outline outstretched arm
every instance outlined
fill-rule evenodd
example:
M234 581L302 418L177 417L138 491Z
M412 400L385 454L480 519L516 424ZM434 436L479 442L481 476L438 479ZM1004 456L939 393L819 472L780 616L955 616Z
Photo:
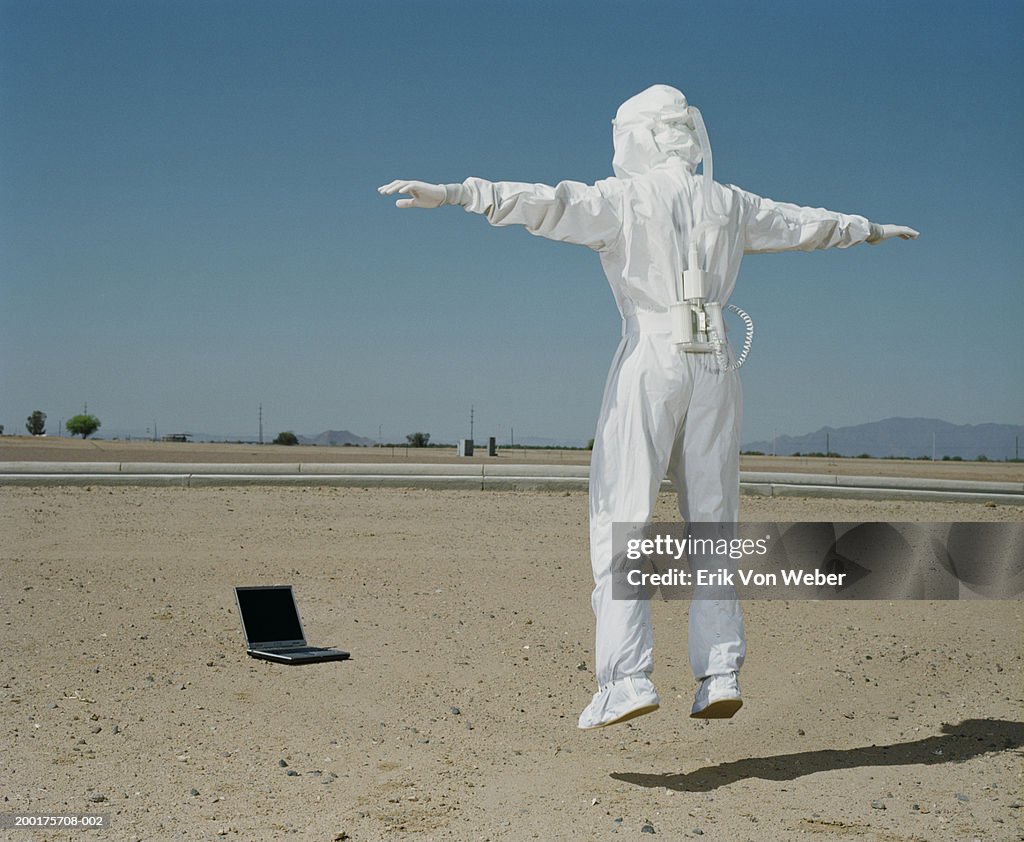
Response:
M606 249L617 238L621 229L621 220L616 199L598 185L590 186L578 182L564 181L555 186L510 182L492 182L477 178L470 178L459 184L440 185L408 180L396 180L377 189L384 195L407 194L410 198L397 200L395 205L401 208L435 208L445 204L461 205L468 211L484 215L492 225L501 226L517 224L525 227L530 233L550 239L585 245L596 250Z
M845 248L863 242L874 244L890 238L914 239L919 235L916 230L902 226L875 224L861 216L844 214L820 208L805 207L787 203L777 202L738 190L746 201L747 209L745 216L745 252L750 253L766 253L793 250L806 251L836 247Z

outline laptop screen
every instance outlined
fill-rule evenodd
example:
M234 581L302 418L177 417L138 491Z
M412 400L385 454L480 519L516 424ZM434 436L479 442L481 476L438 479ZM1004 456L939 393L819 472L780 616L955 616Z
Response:
M247 639L250 644L278 641L294 641L303 640L304 636L292 593L291 587L236 588L237 595L241 616Z

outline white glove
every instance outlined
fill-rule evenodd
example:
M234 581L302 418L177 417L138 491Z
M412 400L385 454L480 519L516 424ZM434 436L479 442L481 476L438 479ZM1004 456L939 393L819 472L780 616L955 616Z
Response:
M866 241L870 244L876 244L884 240L897 237L906 240L915 239L920 235L917 230L904 226L870 223L871 232Z
M396 180L378 188L378 192L383 195L393 195L397 193L409 194L412 198L397 200L395 205L400 208L422 208L429 209L436 208L444 204L462 204L464 196L462 184L443 185L407 180Z

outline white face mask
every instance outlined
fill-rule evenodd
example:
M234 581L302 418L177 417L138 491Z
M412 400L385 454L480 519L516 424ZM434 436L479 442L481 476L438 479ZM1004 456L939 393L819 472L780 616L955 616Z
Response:
M702 147L692 115L693 109L688 106L685 96L676 89L663 85L655 85L629 99L619 108L613 124L613 139L615 151L613 165L616 175L623 177L637 176L672 158L680 159L692 172L702 159Z
M674 123L655 126L654 140L660 150L668 155L673 155L682 159L688 163L692 162L694 169L701 158L701 147L698 139L690 128Z

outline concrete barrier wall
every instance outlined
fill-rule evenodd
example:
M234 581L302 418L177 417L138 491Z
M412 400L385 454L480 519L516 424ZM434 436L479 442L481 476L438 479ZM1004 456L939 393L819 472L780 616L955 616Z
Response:
M0 462L0 485L121 485L195 487L262 485L363 487L404 487L479 490L587 490L589 473L587 466L457 464L387 463L302 464L298 463L244 464L212 463ZM1024 483L967 481L915 478L848 476L791 473L741 472L741 491L747 495L832 497L860 499L989 502L1024 505ZM665 479L661 489L671 491L671 484Z

